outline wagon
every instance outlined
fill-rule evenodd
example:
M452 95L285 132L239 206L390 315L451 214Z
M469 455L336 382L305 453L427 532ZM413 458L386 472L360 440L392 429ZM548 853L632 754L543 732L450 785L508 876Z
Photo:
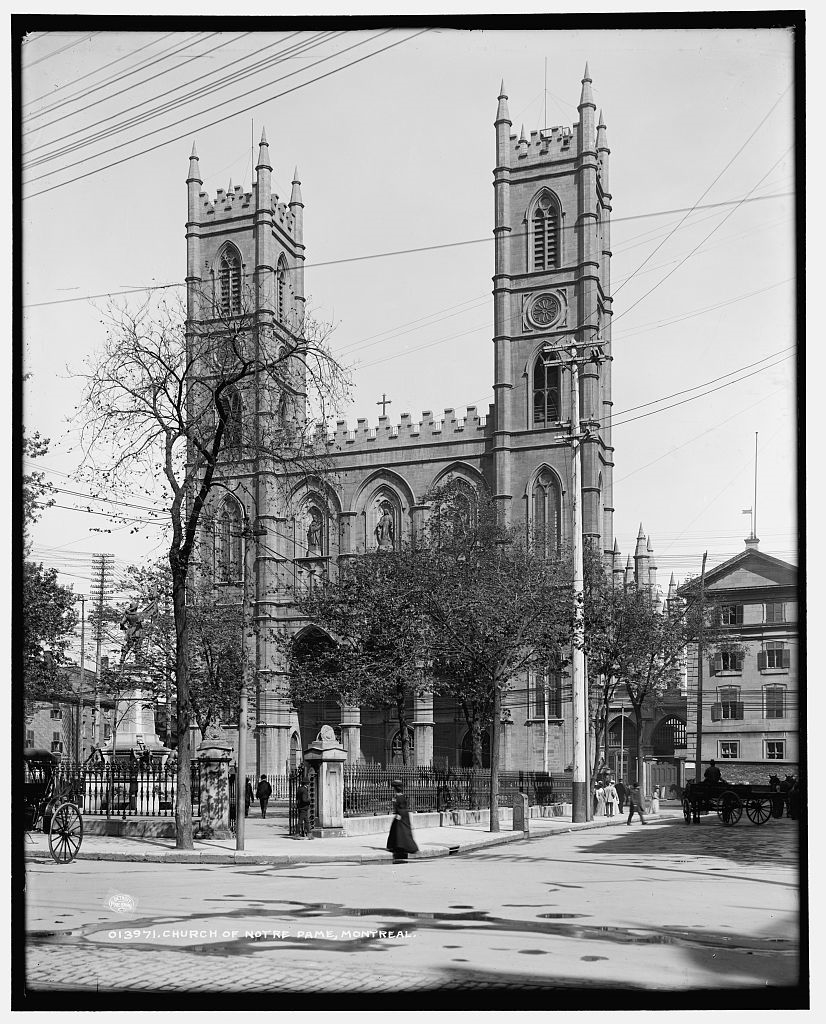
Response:
M769 785L734 784L721 781L717 783L703 783L690 782L686 787L683 794L683 811L686 823L698 822L702 813L716 812L724 825L735 825L741 818L744 810L749 820L755 824L763 825L772 815L773 799L776 795Z
M76 858L83 839L83 821L79 805L81 801L78 784L74 782L59 782L56 769L60 759L49 751L27 747L24 751L25 772L23 792L23 800L26 831L35 831L42 822L42 831L48 835L49 851L56 863L71 863Z

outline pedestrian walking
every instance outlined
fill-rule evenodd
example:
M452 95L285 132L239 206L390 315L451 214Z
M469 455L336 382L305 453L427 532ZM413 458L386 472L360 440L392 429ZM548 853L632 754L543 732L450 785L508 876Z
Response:
M305 779L303 776L296 791L296 805L298 816L298 822L299 836L304 839L309 838L309 814L311 802L310 795L310 791Z
M418 848L413 837L409 814L408 801L404 791L403 783L395 779L391 784L394 790L392 804L393 819L386 846L393 853L393 864L407 863L408 853L418 853Z
M645 820L643 816L644 804L638 781L635 780L629 792L629 816L626 824L630 826L634 813L638 813L642 824L646 824Z
M605 788L606 808L606 812L607 816L614 816L617 800L617 791L613 781L610 780Z
M259 802L261 810L261 817L265 819L266 815L268 802L272 792L272 788L267 780L266 775L262 774L259 782L257 786L255 795Z
M619 780L615 785L615 788L617 796L619 814L622 814L624 807L627 795L626 787L623 781Z
M244 797L245 809L245 816L246 818L249 814L250 807L254 798L254 795L251 784L248 777L245 782L245 793Z
M605 816L606 810L605 790L601 782L598 782L595 790L596 804L596 816L600 817Z

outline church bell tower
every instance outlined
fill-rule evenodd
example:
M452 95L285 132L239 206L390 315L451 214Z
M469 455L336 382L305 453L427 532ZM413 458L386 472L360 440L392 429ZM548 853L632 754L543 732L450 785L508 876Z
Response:
M578 109L580 121L571 127L557 126L513 134L504 81L501 86L495 123L496 139L495 193L494 358L495 426L493 440L495 498L505 519L517 528L523 523L529 535L545 537L551 548L571 543L571 345L584 357L597 346L603 357L580 365L579 395L583 536L610 561L613 544L611 409L611 343L609 147L602 114L597 119L590 74L586 64Z

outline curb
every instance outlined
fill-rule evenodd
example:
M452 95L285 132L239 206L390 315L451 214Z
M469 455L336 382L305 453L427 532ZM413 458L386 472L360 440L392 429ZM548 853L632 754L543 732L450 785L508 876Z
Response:
M281 866L338 863L369 863L392 864L392 860L384 850L377 850L362 854L343 854L338 856L323 854L271 854L239 852L187 851L171 850L167 852L143 852L125 853L102 851L80 852L76 860L116 862L191 864L241 864ZM516 842L537 841L575 832L619 825L623 816L618 816L618 821L596 821L573 823L567 828L560 828L541 833L484 833L491 838L482 838L454 845L433 845L421 850L415 861L434 859L463 854ZM53 863L51 855L46 850L26 852L24 861L38 863ZM670 820L670 815L648 815L646 822Z

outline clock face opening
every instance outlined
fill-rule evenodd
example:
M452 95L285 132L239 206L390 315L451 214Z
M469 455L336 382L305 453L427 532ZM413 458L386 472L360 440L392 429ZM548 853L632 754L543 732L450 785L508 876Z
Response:
M556 296L549 294L543 294L534 299L529 308L529 319L536 327L545 327L550 326L557 322L561 314L561 305L559 300Z

